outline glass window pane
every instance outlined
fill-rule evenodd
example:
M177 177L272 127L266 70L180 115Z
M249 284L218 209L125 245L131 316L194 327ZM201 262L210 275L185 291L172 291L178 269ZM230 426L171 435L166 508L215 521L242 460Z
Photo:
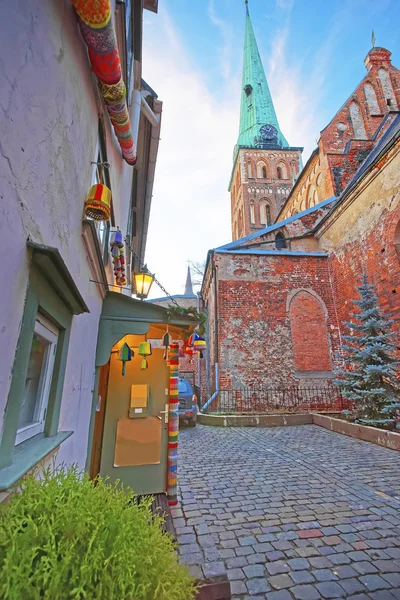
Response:
M41 399L43 391L43 385L45 378L50 344L36 333L34 333L30 354L24 393L19 419L18 428L20 429L30 424L38 421Z

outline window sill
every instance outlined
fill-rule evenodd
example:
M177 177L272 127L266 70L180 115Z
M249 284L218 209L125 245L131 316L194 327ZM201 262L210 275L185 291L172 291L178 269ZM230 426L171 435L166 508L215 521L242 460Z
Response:
M12 464L0 470L0 492L8 490L13 485L37 464L50 453L59 446L69 437L74 433L71 431L58 432L55 436L49 437L45 437L41 434L23 442L16 447L14 452Z

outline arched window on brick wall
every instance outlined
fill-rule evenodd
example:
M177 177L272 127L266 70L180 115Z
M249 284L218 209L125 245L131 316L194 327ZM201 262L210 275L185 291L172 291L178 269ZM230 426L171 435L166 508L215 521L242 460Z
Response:
M280 179L288 179L287 170L286 165L282 162L278 164L277 169L277 178Z
M240 208L238 215L238 238L242 235L243 223L242 211Z
M255 224L255 211L254 202L251 202L250 205L250 220L251 224Z
M265 163L263 161L259 161L257 164L257 178L262 179L266 179L267 177L267 171Z
M310 293L306 291L299 291L290 302L289 313L291 326L295 368L299 372L327 372L331 371L331 363L326 321L326 312L320 301Z
M363 117L359 106L356 102L352 101L349 107L350 115L354 132L354 137L357 139L367 139L364 123Z
M264 199L261 199L259 204L260 216L260 224L269 226L271 223L271 209L270 205L268 201Z
M282 232L278 232L276 236L275 237L275 243L276 249L286 249L287 247L287 245L284 234Z
M252 172L252 166L251 162L248 162L247 167L247 169L248 177L251 178L253 177Z
M396 227L394 237L394 242L395 248L399 259L400 261L400 219Z
M378 71L379 77L381 84L385 101L390 110L397 110L397 103L389 73L385 69L381 68Z
M371 84L367 82L364 86L364 94L366 99L370 114L373 115L379 115L380 111L376 95L374 88Z

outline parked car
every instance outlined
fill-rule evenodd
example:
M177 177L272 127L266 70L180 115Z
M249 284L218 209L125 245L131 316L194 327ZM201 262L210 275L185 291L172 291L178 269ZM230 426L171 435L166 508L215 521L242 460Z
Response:
M187 420L189 427L195 427L197 422L197 414L198 408L197 403L197 399L192 386L188 380L184 378L179 378L178 383L178 391L179 407L178 411L180 420Z

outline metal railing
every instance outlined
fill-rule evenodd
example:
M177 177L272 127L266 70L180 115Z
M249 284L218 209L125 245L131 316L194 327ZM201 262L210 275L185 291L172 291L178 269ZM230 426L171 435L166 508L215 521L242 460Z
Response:
M302 388L298 387L286 388L256 388L228 390L222 389L219 394L207 408L205 413L240 414L263 414L320 411L333 411L338 412L348 407L349 403L342 397L338 388L331 386L318 388Z

